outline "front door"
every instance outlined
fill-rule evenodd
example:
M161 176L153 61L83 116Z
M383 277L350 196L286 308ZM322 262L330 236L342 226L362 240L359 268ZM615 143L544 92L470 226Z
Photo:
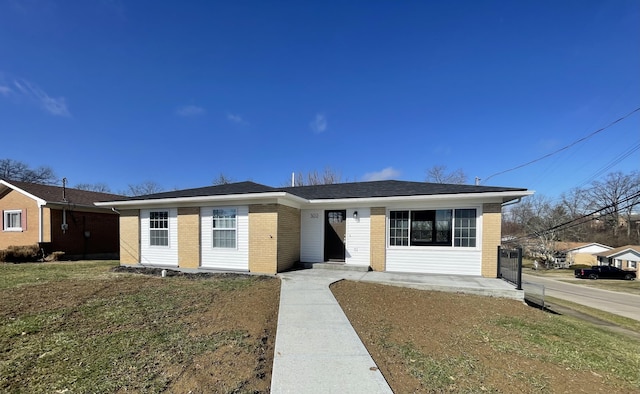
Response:
M333 210L329 211L325 211L325 230L324 253L325 261L334 261L345 262L345 256L346 224L346 210Z

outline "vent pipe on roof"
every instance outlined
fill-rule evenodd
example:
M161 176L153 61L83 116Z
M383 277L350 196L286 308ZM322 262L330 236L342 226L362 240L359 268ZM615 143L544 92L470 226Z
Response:
M475 185L480 185L481 178L477 177L475 177Z
M62 195L63 193L62 198L63 202L67 202L66 195L66 187L67 179L65 176L62 180L63 186Z
M292 172L291 181L291 187L294 187L295 185L295 172Z

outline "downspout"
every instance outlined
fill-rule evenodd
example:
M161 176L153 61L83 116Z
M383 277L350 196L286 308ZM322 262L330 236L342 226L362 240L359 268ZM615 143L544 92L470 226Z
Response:
M520 197L515 200L510 201L506 203L502 203L501 206L503 207L516 204L521 202L522 198L523 197Z
M44 206L42 204L38 204L39 208L38 229L38 240L39 244L43 242L44 242L44 236L43 231L44 233L43 213Z

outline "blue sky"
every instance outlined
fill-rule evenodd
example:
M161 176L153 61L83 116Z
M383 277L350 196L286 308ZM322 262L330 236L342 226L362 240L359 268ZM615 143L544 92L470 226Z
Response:
M477 175L488 185L524 187L552 197L611 171L629 172L640 168L640 111L557 155L518 170L491 176L562 148L640 107L640 2L636 0L592 1L217 1L0 0L0 138L3 157L23 161L33 166L48 165L72 184L106 182L114 192L151 179L167 189L207 186L221 173L237 181L248 180L279 187L288 181L292 173L333 168L349 180L392 179L424 181L427 169L437 164L467 172L470 184Z

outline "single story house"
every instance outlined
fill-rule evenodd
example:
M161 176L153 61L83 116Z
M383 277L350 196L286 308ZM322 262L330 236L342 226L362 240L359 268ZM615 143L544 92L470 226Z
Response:
M575 242L556 242L555 248L559 255L559 258L564 258L564 262L568 265L580 264L583 265L597 265L597 259L594 254L608 251L614 248L597 243Z
M598 265L611 265L626 270L632 270L638 272L640 267L640 245L627 245L596 254L595 255L598 261Z
M5 180L0 179L0 249L5 249L11 246L18 246L38 244L47 253L61 251L65 253L65 258L73 259L80 258L108 258L117 259L119 251L119 216L109 208L95 206L94 202L123 197L117 195L87 191L63 187Z
M275 188L251 182L243 182L168 192L96 203L100 207L117 209L120 213L120 263L170 267L216 269L270 273L282 272L298 262L308 263L329 262L369 267L377 271L412 272L497 277L497 250L501 237L501 209L503 204L534 193L526 189L469 185L440 184L389 180L293 187Z

